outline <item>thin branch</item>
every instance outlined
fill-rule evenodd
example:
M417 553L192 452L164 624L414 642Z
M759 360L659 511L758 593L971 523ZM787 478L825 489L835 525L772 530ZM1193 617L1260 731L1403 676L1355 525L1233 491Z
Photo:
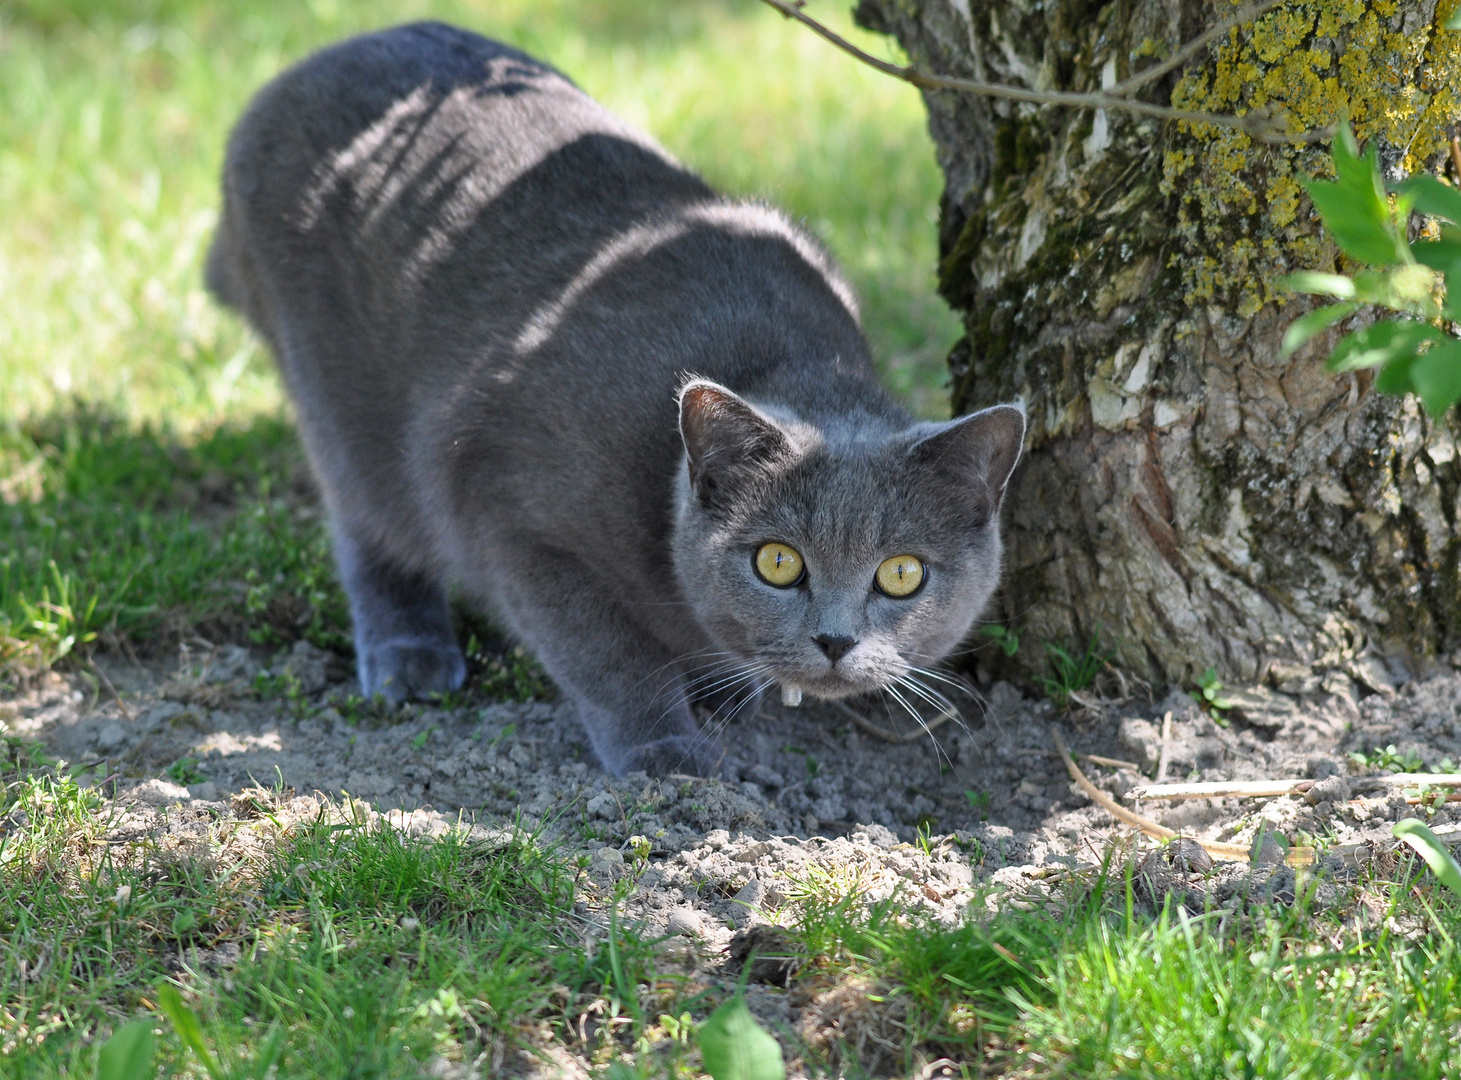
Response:
M1162 741L1158 765L1154 779L1157 784L1162 784L1166 781L1170 760L1172 725L1173 712L1169 709L1164 716L1162 730Z
M1076 765L1058 731L1052 726L1049 731L1058 753L1071 777L1086 795L1115 818L1139 829L1148 835L1160 839L1172 839L1181 835L1145 816L1133 812L1119 805L1107 794L1094 786ZM1232 861L1249 861L1248 847L1194 837L1189 837L1201 846L1212 857ZM1287 858L1289 865L1309 865L1315 860L1313 848L1296 846L1290 849Z
M1312 787L1315 781L1311 779L1204 782L1138 785L1125 793L1128 799L1189 799L1227 797L1253 798L1300 794ZM1433 774L1412 773L1349 778L1350 787L1397 788L1428 786L1434 788L1461 788L1461 774Z
M1259 141L1274 143L1326 141L1332 137L1332 127L1296 133L1282 131L1280 121L1260 110L1241 115L1211 113L1171 108L1118 96L1109 91L1094 93L1036 90L977 80L928 74L912 67L897 65L871 55L805 13L792 0L762 0L785 17L800 22L850 56L883 73L925 90L948 90L1035 104L1119 111L1166 120L1184 121L1240 129Z
M1180 48L1168 59L1129 78L1105 91L1113 96L1126 96L1160 78L1184 64L1209 44L1232 29L1256 19L1276 6L1282 0L1262 0L1241 10L1196 37Z

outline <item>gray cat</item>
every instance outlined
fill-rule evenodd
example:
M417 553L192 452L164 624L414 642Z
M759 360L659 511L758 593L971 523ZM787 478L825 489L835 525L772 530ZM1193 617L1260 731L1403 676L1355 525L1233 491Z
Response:
M322 488L354 623L361 689L397 700L456 689L466 674L449 616L448 588L489 611L530 647L578 709L595 752L612 772L715 771L721 758L714 731L700 731L690 704L702 695L740 703L774 685L831 699L888 686L947 655L967 633L996 585L1001 553L996 511L1023 442L1024 412L1007 405L945 423L914 423L875 381L851 289L819 245L770 208L724 200L648 138L604 111L559 73L513 49L441 24L415 24L349 40L301 63L261 90L230 137L222 214L206 270L210 290L244 314L271 346L297 408L300 431Z

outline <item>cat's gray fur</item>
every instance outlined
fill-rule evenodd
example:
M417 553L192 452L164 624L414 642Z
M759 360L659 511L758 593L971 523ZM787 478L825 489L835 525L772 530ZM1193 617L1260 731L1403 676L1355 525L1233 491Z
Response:
M206 269L211 291L243 313L272 346L295 404L307 451L322 487L354 620L361 687L398 699L459 687L466 670L448 618L449 587L490 611L528 645L578 707L594 749L612 771L714 769L721 753L691 712L694 686L742 697L781 681L829 697L871 689L947 654L968 631L995 586L1001 557L996 512L1023 437L1023 412L1006 406L945 424L914 423L875 381L849 288L821 247L770 209L723 200L651 141L615 119L555 71L510 48L441 24L416 24L350 40L306 60L262 89L238 124L227 149L222 217ZM756 546L773 539L800 549L809 571L802 587L773 590L752 571ZM907 552L924 557L932 573L916 598L895 601L871 589L878 562Z

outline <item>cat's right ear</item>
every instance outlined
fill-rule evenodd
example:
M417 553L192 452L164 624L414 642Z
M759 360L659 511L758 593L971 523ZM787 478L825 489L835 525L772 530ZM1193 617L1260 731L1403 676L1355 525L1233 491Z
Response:
M786 433L773 420L728 389L709 380L691 379L679 391L680 431L687 454L690 483L700 504L710 510L724 509L732 504L741 490L796 453Z

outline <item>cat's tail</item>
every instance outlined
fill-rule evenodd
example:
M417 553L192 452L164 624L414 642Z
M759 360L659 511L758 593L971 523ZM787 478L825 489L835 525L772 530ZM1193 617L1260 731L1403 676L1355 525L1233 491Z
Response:
M263 297L261 284L243 238L246 230L240 226L234 200L225 181L222 212L205 261L204 272L205 287L220 303L238 312L273 346L274 342L273 326Z
M227 197L225 193L224 206L205 262L204 277L206 289L221 303L244 313L248 306L243 270L239 263L239 254Z

